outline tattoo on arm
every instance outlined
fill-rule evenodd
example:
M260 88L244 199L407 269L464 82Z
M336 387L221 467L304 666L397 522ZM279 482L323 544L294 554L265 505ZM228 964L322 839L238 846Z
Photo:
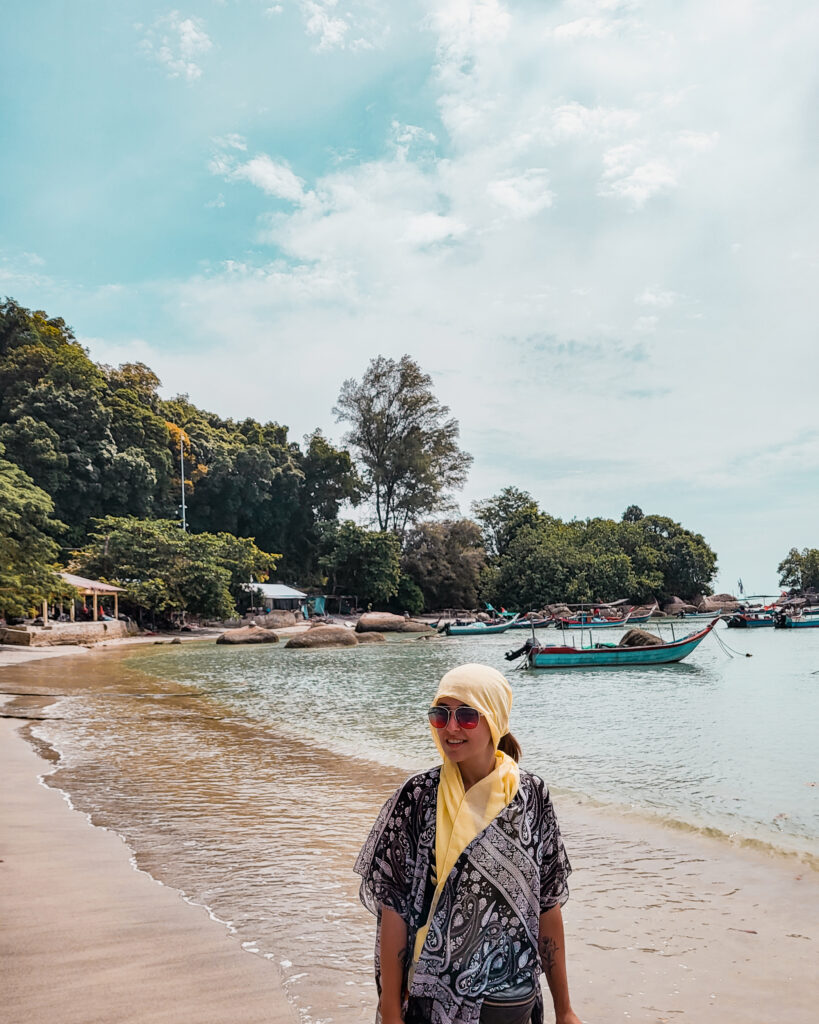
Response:
M556 941L552 938L548 936L542 936L539 940L539 952L543 969L547 976L550 974L554 966L556 953L558 948Z

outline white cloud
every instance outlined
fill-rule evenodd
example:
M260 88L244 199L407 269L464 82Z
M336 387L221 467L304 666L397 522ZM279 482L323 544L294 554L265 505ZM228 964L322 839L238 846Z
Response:
M678 297L674 292L651 288L645 288L634 300L637 305L652 307L660 309L668 309L674 304Z
M258 188L266 194L289 202L299 206L308 202L315 197L304 189L304 181L295 174L286 163L274 160L266 154L257 155L242 163L226 153L219 153L212 160L210 165L212 172L221 176L227 181L246 181Z
M492 0L421 0L435 61L415 105L401 93L395 120L374 144L371 118L366 141L352 131L333 138L344 158L309 164L272 144L249 119L233 123L248 134L221 137L211 167L226 198L239 186L257 214L246 248L256 255L210 268L161 295L174 333L201 344L201 359L183 361L159 346L145 356L173 390L183 389L224 414L279 418L298 435L319 424L338 437L330 411L343 378L362 373L370 356L412 354L434 375L436 391L461 421L464 444L477 458L465 498L481 497L510 482L528 488L558 515L618 514L630 501L688 519L681 505L695 495L715 505L753 485L761 495L777 493L777 473L800 474L800 458L811 444L817 357L812 331L817 319L814 168L804 141L810 137L819 13L805 5L786 20L772 7L745 5L744 18L701 0L663 6L596 2L506 4ZM310 40L359 75L365 63L351 56L356 39L379 39L366 28L367 5L317 3L299 10L312 24ZM388 53L371 80L361 79L362 108L384 94ZM247 368L265 364L275 350L278 386ZM770 338L788 337L788 360L771 359ZM738 423L726 445L712 439Z
M328 52L336 50L347 50L354 53L365 52L379 47L389 32L388 11L368 0L350 0L341 8L337 0L298 0L306 34L315 41L316 52Z
M493 181L488 184L487 191L493 201L507 209L515 218L528 218L551 206L554 197L548 186L548 172L540 167L527 170L522 174Z
M184 17L177 11L171 11L166 15L159 17L146 32L141 44L142 50L159 64L164 67L169 77L193 81L202 76L202 66L197 62L213 48L213 44L206 31L200 18Z

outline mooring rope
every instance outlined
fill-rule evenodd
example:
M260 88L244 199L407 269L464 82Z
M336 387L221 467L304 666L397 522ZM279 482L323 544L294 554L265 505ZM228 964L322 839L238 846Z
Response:
M712 631L712 635L721 648L729 657L733 657L735 655L741 657L752 657L752 653L738 651L729 646L718 634L715 626Z

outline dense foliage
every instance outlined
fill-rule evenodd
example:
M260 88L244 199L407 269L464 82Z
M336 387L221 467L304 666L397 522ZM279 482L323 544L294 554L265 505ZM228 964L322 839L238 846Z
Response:
M263 582L275 568L278 556L260 551L252 540L225 533L186 533L172 520L141 520L134 517L109 517L93 520L86 543L76 552L75 563L80 574L114 583L126 589L122 601L124 608L145 609L155 616L186 611L207 617L224 618L233 614L239 588L253 577Z
M3 458L3 448L0 444L0 615L23 615L59 589L59 581L54 572L58 554L58 547L55 538L64 528L53 516L53 502L47 493L34 485L33 481L17 466Z
M478 605L481 573L487 561L479 526L470 519L437 523L421 523L407 533L401 564L402 574L415 583L422 595L424 606L429 609L461 608L470 609Z
M563 600L571 603L608 601L623 598L639 601L663 600L675 595L688 599L711 592L710 585L716 571L716 556L699 534L694 534L667 517L643 514L635 505L629 508L620 522L604 519L565 522L541 512L528 494L509 487L492 499L476 504L473 510L482 527L487 550L496 552L484 574L484 594L493 603L511 607L536 608Z
M0 612L23 613L60 588L53 571L58 559L82 573L120 582L126 589L124 604L162 614L186 610L213 617L231 613L238 584L275 573L283 581L357 597L360 604L412 612L479 605L483 600L523 610L557 601L651 600L708 593L717 560L703 538L670 519L629 506L620 522L604 519L565 522L542 511L530 494L511 486L473 506L474 519L431 520L453 509L452 491L464 485L472 457L458 448L459 424L433 394L432 381L410 357L372 359L361 379L344 381L334 413L350 427L345 439L359 460L316 430L297 444L279 423L226 419L196 407L185 394L163 400L157 376L141 362L112 367L93 363L63 320L27 310L9 298L0 307ZM819 581L819 554L792 551L780 567L783 583L803 587ZM367 498L372 503L376 531L339 518ZM183 471L188 534L179 529Z
M778 566L779 580L780 585L797 591L812 590L819 590L819 549L805 548L800 551L792 547L788 554Z

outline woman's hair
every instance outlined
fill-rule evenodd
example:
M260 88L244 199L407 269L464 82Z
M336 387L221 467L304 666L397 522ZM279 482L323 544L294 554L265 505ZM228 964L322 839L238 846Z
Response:
M514 761L519 762L522 755L522 750L520 744L511 732L507 732L501 738L498 745L498 749L513 759Z

